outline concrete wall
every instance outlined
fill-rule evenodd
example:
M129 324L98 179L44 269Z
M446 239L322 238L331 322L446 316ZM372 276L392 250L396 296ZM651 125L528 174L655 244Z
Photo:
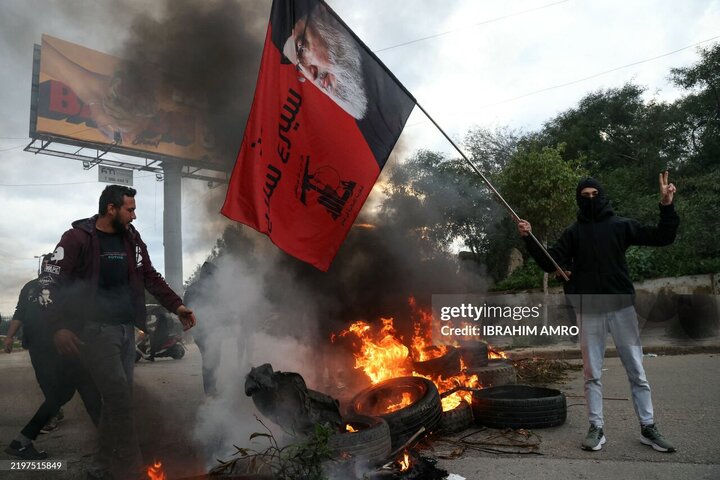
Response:
M636 283L635 305L641 324L648 328L654 325L665 329L667 334L674 337L704 338L717 335L720 328L720 274L708 274L652 279ZM510 304L528 305L537 304L540 300L544 305L543 318L529 324L561 325L572 323L568 319L568 311L563 305L565 298L560 287L549 289L550 296L542 298L542 293L538 291L509 294L498 294L498 300L504 297L504 301ZM503 324L512 324L512 322L496 322Z
M720 291L720 273L716 274L710 274L660 278L646 280L642 282L635 283L635 288L637 292L642 292L650 294L666 293L685 294L710 294L717 295Z

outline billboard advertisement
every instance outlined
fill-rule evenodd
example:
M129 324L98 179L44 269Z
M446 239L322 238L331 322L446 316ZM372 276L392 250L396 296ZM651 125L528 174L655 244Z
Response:
M175 158L206 168L224 169L215 151L213 137L207 126L207 111L197 99L188 100L161 81L162 76L153 71L151 66L138 66L129 64L116 57L47 35L42 35L39 70L37 77L37 94L32 96L36 103L31 107L33 131L30 135L50 138L58 142L97 148L125 154L158 159ZM141 72L151 72L144 79Z

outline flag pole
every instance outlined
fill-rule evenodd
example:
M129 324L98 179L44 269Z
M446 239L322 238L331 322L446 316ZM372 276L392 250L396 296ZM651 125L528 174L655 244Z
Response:
M483 181L510 213L514 221L518 222L522 220L492 184L489 180L467 157L459 147L447 134L420 104L416 100L416 105L423 113L434 125L450 143L462 157L470 167ZM530 238L540 247L543 252L552 263L558 273L565 281L569 281L569 278L563 269L557 263L540 241L536 238L532 232L529 232Z
M520 218L480 170L472 163L455 143L428 113L417 101L410 91L397 78L377 56L332 9L324 0L319 0L338 22L346 29L359 45L363 47L367 54L371 56L408 96L444 136L468 164L476 174L480 176L483 181L509 211L516 222L519 222ZM532 232L529 232L530 237L541 249L554 266L557 272L566 281L570 281L567 275Z

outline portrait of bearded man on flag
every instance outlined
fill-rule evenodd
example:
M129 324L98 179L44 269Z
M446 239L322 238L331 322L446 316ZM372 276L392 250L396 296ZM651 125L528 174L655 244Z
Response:
M339 106L357 120L362 119L366 114L368 101L363 77L361 52L358 45L346 29L334 18L323 4L317 2L309 12L296 19L290 36L283 46L283 53L304 77L312 82Z

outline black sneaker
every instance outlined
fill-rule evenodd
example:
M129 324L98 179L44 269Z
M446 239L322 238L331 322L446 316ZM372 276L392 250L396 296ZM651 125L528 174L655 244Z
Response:
M652 425L641 426L641 435L640 440L643 444L651 446L656 451L668 453L676 451L675 447L662 436L658 430L655 424L650 424Z
M604 435L603 428L591 424L587 435L582 444L582 449L590 451L597 451L601 449L602 445L606 443L606 439Z
M59 420L58 420L57 416L55 416L50 419L47 424L42 427L40 431L41 434L46 434L51 432L57 429Z
M20 442L14 439L10 444L4 451L8 454L27 460L39 460L46 459L49 455L44 451L37 451L31 443L23 447Z

